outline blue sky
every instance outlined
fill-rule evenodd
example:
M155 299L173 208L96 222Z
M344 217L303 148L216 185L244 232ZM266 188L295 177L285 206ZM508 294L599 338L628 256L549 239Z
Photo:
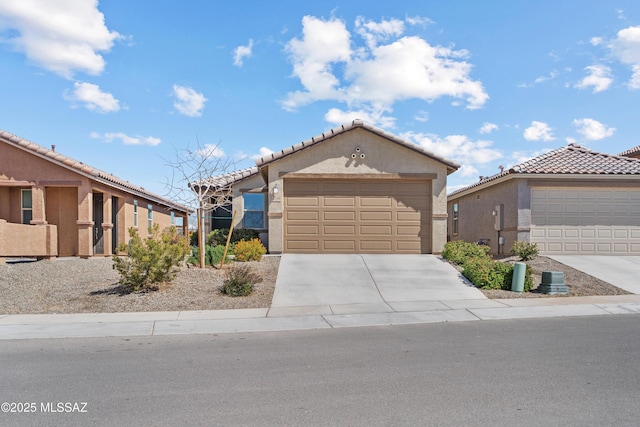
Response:
M0 0L0 128L47 147L55 143L57 151L163 195L172 169L166 165L181 149L217 144L217 154L235 162L236 169L252 166L256 156L285 148L357 117L462 164L460 170L449 176L449 192L526 159L572 142L613 155L640 144L640 4L636 1L459 1L411 0L399 2L331 1L228 2L191 1Z

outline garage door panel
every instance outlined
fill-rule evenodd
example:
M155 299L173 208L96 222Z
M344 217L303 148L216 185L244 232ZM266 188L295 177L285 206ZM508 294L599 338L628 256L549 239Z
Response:
M581 254L627 254L640 255L640 193L640 189L632 188L625 189L595 188L538 188L531 191L531 241L538 244L542 254ZM558 237L558 230L562 230L562 237Z
M292 210L286 212L286 219L289 221L312 221L317 222L319 218L319 211L290 211Z
M400 180L326 180L285 179L283 197L285 251L292 252L363 253L428 253L431 249L431 181L404 182ZM308 195L304 194L306 181L313 191ZM295 182L293 195L288 191ZM318 232L311 226L318 226Z
M323 205L327 207L356 207L356 202L355 198L351 197L341 197L325 196Z
M352 222L355 221L356 215L356 211L323 211L323 221L336 221L341 222L348 221Z
M364 222L371 221L377 221L388 222L392 221L393 217L393 211L360 211L359 216L360 221Z

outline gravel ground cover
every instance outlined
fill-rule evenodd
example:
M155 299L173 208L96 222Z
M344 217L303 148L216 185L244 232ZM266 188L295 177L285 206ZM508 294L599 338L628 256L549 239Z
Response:
M134 312L204 310L270 307L274 289L280 257L276 256L266 256L259 262L246 262L262 280L249 297L230 297L220 293L219 288L222 284L227 266L221 271L210 267L205 269L181 267L175 280L170 284L162 285L158 291L123 294L119 291L117 271L112 268L113 263L110 258L70 259L17 263L0 264L0 314L82 313L87 312Z
M85 312L133 312L206 310L252 308L268 308L271 304L280 260L280 256L264 256L262 261L246 263L263 279L256 286L254 292L249 297L228 297L218 291L224 280L224 271L211 268L181 267L173 284L162 285L158 291L123 294L119 292L117 271L112 268L111 258L71 259L18 263L0 265L0 314L80 313ZM622 295L628 292L546 257L540 256L528 262L536 272L534 283L539 286L542 271L562 271L571 296L606 295ZM522 294L501 290L481 290L489 298L538 298L551 296L538 293L534 291ZM516 257L501 259L505 262L516 262Z

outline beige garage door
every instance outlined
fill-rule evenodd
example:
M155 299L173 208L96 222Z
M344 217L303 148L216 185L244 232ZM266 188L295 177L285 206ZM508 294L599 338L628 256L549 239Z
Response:
M640 189L568 188L533 188L531 194L531 242L537 243L541 252L547 254L610 254L621 255L625 254L636 255L640 254Z
M431 249L431 181L369 180L329 180L287 179L284 183L284 251L290 253L429 253Z

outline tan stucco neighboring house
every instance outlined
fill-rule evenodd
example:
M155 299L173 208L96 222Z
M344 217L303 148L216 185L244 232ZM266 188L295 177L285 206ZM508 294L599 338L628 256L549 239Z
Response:
M493 253L508 253L516 240L536 243L542 254L604 254L609 255L640 254L640 159L600 153L574 144L570 144L514 166L495 175L480 179L477 183L455 191L448 195L448 231L450 239L477 242L481 240L488 242Z
M128 231L129 227L136 227L143 238L148 237L148 226L157 223L163 229L175 224L184 234L188 229L188 209L119 178L56 152L7 132L0 130L0 262L8 257L105 256L111 255L118 244L129 240Z
M236 225L240 227L257 229L268 246L270 253L440 253L446 241L446 188L447 176L459 167L457 163L437 156L416 145L359 120L355 120L310 139L257 160L256 167L212 178L220 186L231 186L233 199L231 206L217 210L209 227L217 228L228 224L232 211L237 213Z

